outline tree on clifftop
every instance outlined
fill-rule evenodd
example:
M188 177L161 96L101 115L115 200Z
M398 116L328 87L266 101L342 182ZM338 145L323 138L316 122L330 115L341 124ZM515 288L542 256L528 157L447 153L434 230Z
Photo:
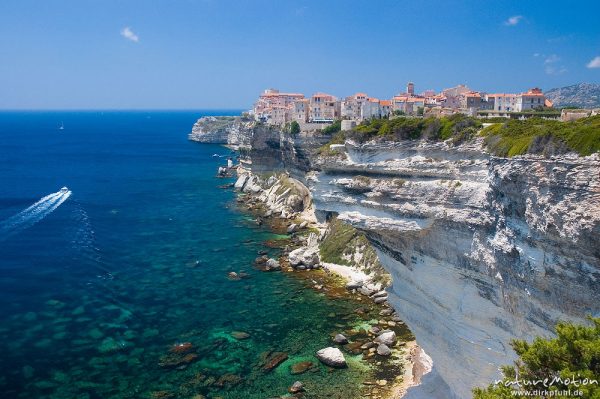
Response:
M299 123L296 121L292 121L290 125L290 134L293 136L295 136L300 133L301 129Z
M574 398L600 399L600 318L589 318L593 323L592 327L577 325L570 323L559 323L556 328L557 337L549 340L537 338L530 344L525 341L517 340L512 341L511 345L519 357L514 366L505 366L501 369L505 377L500 382L491 385L485 389L477 388L473 389L474 399L505 399L524 396L536 398L550 397L555 398ZM514 390L524 392L519 395Z

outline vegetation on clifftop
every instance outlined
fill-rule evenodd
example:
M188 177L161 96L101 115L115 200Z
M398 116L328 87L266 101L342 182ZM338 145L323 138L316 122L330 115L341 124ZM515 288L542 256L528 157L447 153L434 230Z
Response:
M450 116L438 118L433 117L423 118L400 117L389 119L374 119L364 122L351 131L345 133L347 138L362 142L374 139L387 140L413 140L424 139L434 141L450 139L451 138L458 143L474 136L482 124L480 120L460 114L456 114Z
M343 143L347 138L361 143L372 140L383 141L423 140L434 141L450 140L451 144L458 145L480 136L484 136L484 145L493 155L509 157L526 154L540 154L548 156L573 152L586 156L600 151L600 115L567 122L537 118L525 120L513 120L499 121L483 129L483 120L459 114L437 118L433 117L423 118L400 117L389 119L374 119L364 122L352 130L340 132L333 135L331 141L320 149L320 155L337 155L328 150L330 144Z
M504 378L500 384L493 384L484 389L477 388L473 390L474 399L506 399L518 396L539 397L550 396L558 398L570 398L575 397L600 399L600 318L589 318L593 323L592 327L577 325L570 323L559 323L556 328L557 338L548 340L537 338L531 344L521 340L514 340L511 345L519 357L514 366L506 366L502 368ZM581 391L582 394L560 394L568 390L572 391ZM530 394L515 395L512 389L516 389ZM547 395L535 394L535 391L554 391ZM518 387L510 383L519 380L523 386ZM533 384L524 385L529 382Z
M335 120L332 124L324 128L323 128L321 132L324 134L333 134L339 132L341 129L341 120Z
M481 133L485 138L484 143L494 155L511 157L517 155L528 154L543 154L547 156L573 151L585 156L600 151L600 115L569 122L536 118L525 120L510 120L504 123L494 124L485 128Z

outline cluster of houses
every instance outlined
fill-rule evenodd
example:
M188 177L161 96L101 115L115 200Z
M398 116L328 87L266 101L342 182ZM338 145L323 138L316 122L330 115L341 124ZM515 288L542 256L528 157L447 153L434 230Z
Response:
M299 122L303 130L310 130L340 119L347 127L368 119L389 117L393 115L410 115L439 116L460 113L483 116L508 116L517 112L525 112L533 110L552 107L552 103L538 87L519 94L492 94L474 91L464 84L435 93L432 89L416 95L414 83L409 82L404 93L399 94L388 100L370 97L365 93L360 93L341 99L329 94L317 93L308 98L299 93L283 93L275 89L264 90L250 112L256 120L275 125L284 125L293 121Z

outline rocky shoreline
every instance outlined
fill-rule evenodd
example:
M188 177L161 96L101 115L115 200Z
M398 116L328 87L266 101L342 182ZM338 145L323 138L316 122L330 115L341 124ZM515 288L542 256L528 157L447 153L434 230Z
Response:
M416 343L411 333L387 301L386 286L357 267L324 262L321 259L319 246L327 232L328 224L317 222L309 190L301 183L285 174L262 177L253 174L242 167L236 169L238 177L233 187L238 193L237 203L240 209L251 214L257 224L267 226L276 234L286 234L287 238L264 243L271 248L279 248L281 252L278 258L267 256L267 251L261 252L254 262L257 269L267 272L282 271L306 281L308 287L334 298L341 298L357 303L356 313L366 321L360 329L343 327L343 320L338 324L340 329L331 333L331 345L315 353L315 359L332 368L343 368L348 366L344 354L352 356L361 355L364 362L372 367L374 378L364 380L362 396L377 399L397 399L402 397L408 388L418 384L422 376L431 370L431 360ZM300 380L288 392L300 396L303 390ZM241 277L233 270L228 277L233 278Z
M556 322L567 320L586 324L586 315L599 313L600 292L597 288L600 266L597 245L600 229L600 158L598 153L583 157L576 154L498 157L488 153L479 135L464 142L400 139L393 141L377 140L358 142L348 139L338 143L335 136L317 133L293 135L278 127L260 123L234 121L214 134L214 121L200 120L190 139L203 142L225 143L239 150L241 163L255 178L266 182L268 173L288 174L309 188L317 219L329 224L328 229L335 233L321 238L322 265L342 260L364 262L359 258L375 259L370 266L358 265L362 270L385 268L382 278L389 278L388 300L409 327L434 363L432 371L425 375L422 383L407 393L407 398L469 398L474 386L484 387L500 376L500 367L514 361L516 356L509 343L514 339L533 340L535 336L552 337ZM362 239L369 245L362 250L338 252L346 240L357 246ZM267 186L251 184L258 196L265 195ZM360 238L342 227L349 226L360 233ZM353 271L337 269L352 279Z

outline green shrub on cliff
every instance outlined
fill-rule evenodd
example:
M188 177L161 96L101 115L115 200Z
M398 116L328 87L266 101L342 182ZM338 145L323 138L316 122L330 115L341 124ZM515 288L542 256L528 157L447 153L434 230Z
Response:
M301 131L301 129L299 123L296 121L292 121L290 124L290 133L293 137L294 136L298 135Z
M526 120L508 120L493 124L480 131L482 124L481 120L460 114L455 114L450 116L438 118L433 117L423 118L399 117L391 119L374 119L363 122L350 132L339 132L334 136L337 143L347 138L362 143L370 140L389 141L418 140L440 141L449 139L454 146L471 140L476 137L479 131L484 138L484 145L494 155L508 157L525 154L540 154L548 156L570 152L575 152L583 156L589 155L600 151L600 115L584 118L576 121L564 122L556 120L549 120L536 117Z
M341 129L341 120L336 120L330 125L322 129L322 133L327 135L336 133L340 131Z
M379 262L376 252L363 234L352 226L337 219L337 217L333 217L328 223L328 228L320 245L320 252L321 258L324 262L357 267L370 277L374 282L378 282L386 286L390 284L390 278ZM357 250L361 255L359 261L354 255Z
M511 120L486 127L481 134L485 137L484 141L487 147L494 155L511 157L516 155L531 154L542 154L548 156L573 151L584 156L600 151L600 114L575 121L565 122L554 120L547 120L539 118L533 118L526 120Z
M324 239L320 245L320 251L321 257L324 262L339 264L344 265L349 265L349 262L342 257L348 244L358 235L358 231L353 227L334 218L329 223L328 230Z
M531 343L520 340L514 340L511 345L519 357L514 366L506 366L502 368L504 378L499 383L491 385L486 389L477 388L473 389L474 399L505 399L517 397L538 397L569 398L578 397L592 399L600 399L600 318L590 318L593 326L583 326L570 323L559 323L556 328L557 337L549 340L537 338ZM536 394L536 391L555 391L549 394ZM522 395L516 395L513 390L524 391ZM571 394L565 394L560 392L571 390ZM581 395L572 393L581 390ZM521 385L513 384L518 380Z
M477 119L460 114L456 114L447 117L435 118L436 117L422 118L400 117L389 119L374 119L364 122L351 131L347 133L347 137L362 142L373 139L386 140L412 140L425 139L433 141L444 140L452 138L458 138L454 143L458 144L468 138L472 137L477 130L481 127L481 122Z

